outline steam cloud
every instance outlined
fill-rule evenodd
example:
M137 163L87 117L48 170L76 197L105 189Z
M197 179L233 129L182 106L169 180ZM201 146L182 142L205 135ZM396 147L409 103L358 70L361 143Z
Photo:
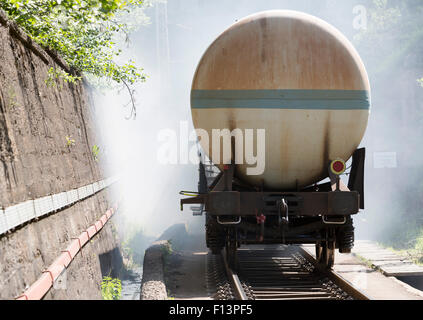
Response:
M122 47L126 55L133 57L138 64L144 68L149 77L146 83L137 87L138 116L135 121L124 120L125 111L121 106L127 99L124 93L111 92L96 97L96 115L104 138L100 147L104 152L102 161L107 163L107 174L122 173L121 192L125 197L125 218L143 225L146 231L152 234L158 234L173 223L190 221L192 228L203 229L203 218L197 217L192 218L189 210L179 213L179 190L197 190L198 168L193 164L177 165L162 165L157 162L158 132L166 127L178 132L180 121L189 122L189 131L193 131L189 98L193 75L198 62L206 49L217 36L238 19L259 11L274 9L286 9L302 11L323 19L336 27L352 41L358 32L357 28L364 27L367 20L357 16L367 7L359 1L271 0L264 1L240 0L235 1L219 0L168 0L166 18L162 3L145 11L151 18L151 23L131 36L132 47ZM399 200L392 185L400 183L393 180L394 169L374 169L373 152L382 151L393 151L398 153L402 150L401 141L387 138L392 136L392 129L401 127L396 114L384 114L384 105L393 103L383 94L389 89L389 79L379 82L372 89L373 100L370 121L362 146L367 147L366 180L366 210L354 218L358 237L373 238L380 234L390 222L394 209L391 204ZM371 82L376 79L366 62L368 56L357 47L369 71ZM386 43L394 48L398 43Z

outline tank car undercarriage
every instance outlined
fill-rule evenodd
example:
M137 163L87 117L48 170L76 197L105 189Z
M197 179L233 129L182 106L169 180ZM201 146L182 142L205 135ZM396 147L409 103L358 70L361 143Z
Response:
M335 248L341 253L349 253L354 245L354 230L352 216L364 208L363 189L365 148L354 151L348 186L344 185L338 176L329 170L330 182L321 184L290 192L279 192L267 191L263 188L254 188L244 184L234 176L234 165L227 165L223 171L215 178L212 184L208 186L204 174L204 168L200 170L199 192L197 196L180 200L182 204L202 204L206 217L206 242L213 254L218 254L225 247L228 261L235 269L236 265L236 250L243 244L315 244L316 250L316 259L323 267L332 268L334 261Z

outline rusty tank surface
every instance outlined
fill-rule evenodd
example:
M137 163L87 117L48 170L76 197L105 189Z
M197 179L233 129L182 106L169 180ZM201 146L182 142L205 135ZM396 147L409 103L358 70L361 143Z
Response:
M221 34L210 46L201 58L193 80L191 95L191 106L193 121L206 158L219 168L219 173L213 177L208 176L212 171L206 161L200 161L198 192L180 192L189 198L181 199L181 204L200 204L193 209L194 215L205 215L206 242L212 253L217 254L225 247L226 257L233 268L237 268L237 249L244 244L315 244L317 261L322 267L329 268L333 266L336 248L342 253L349 253L354 244L354 229L352 217L364 208L364 174L365 148L358 148L366 129L370 111L370 85L364 65L351 43L337 30L326 22L304 13L289 11L267 11L251 15L237 22ZM248 144L236 144L241 132L247 138L247 130L255 130L253 145L258 164L258 157L265 155L263 171L251 173L251 161L239 161ZM339 178L347 170L346 161L352 157L347 186ZM218 152L214 153L216 145L213 140L216 129L223 134ZM259 135L258 131L264 129L265 143L257 143ZM230 150L224 149L224 139ZM320 181L328 176L330 181Z
M276 190L288 190L313 184L328 176L327 167L329 161L340 158L347 161L359 145L366 130L370 106L370 86L365 68L358 54L350 42L336 29L322 20L308 14L291 11L274 10L254 14L240 20L225 31L211 44L199 62L192 84L191 105L194 127L206 130L211 138L213 129L242 129L265 129L265 167L262 173L253 175L247 173L248 163L236 164L235 176L249 184ZM211 142L208 147L200 140L208 156L221 168L231 160L223 158L224 154L220 152L219 160L213 157ZM258 143L254 134L254 147Z

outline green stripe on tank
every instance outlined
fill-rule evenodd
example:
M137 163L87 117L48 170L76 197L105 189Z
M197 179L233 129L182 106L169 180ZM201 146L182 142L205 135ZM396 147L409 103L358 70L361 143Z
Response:
M370 96L369 91L363 90L191 90L191 106L195 109L226 108L285 109L310 110L308 109L325 110L368 110L370 107Z

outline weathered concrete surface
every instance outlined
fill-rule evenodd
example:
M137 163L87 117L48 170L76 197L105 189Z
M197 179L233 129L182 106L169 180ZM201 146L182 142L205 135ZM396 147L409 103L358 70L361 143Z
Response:
M166 262L165 267L165 281L169 296L176 300L199 299L204 300L210 298L207 292L206 277L207 250L203 250L199 251L180 251L172 252Z
M48 60L48 64L32 49L13 36L7 26L0 24L0 199L0 204L5 207L30 199L64 191L94 182L101 179L98 163L94 160L91 149L93 145L98 143L95 136L90 107L89 98L82 83L70 84L57 79L54 86L47 85L45 81L48 77L48 69L59 67L50 56L44 53ZM76 141L74 145L68 146L66 136Z
M372 241L360 240L362 241L356 241L356 245L352 251L353 254L363 258L371 263L373 268L377 269L387 276L392 276L396 277L401 276L423 276L423 266L416 265L409 258L387 249L383 248L376 243Z
M166 286L164 280L164 261L166 253L170 250L170 245L168 241L163 240L156 242L146 250L144 258L143 269L143 276L141 288L140 300L167 300L167 291Z
M422 292L411 287L393 277L387 277L378 271L371 268L352 254L340 254L336 251L334 270L342 277L351 283L357 288L372 299L379 300L422 300L423 296ZM314 246L308 245L304 245L303 248L307 250L311 255L315 256L315 251Z
M36 223L31 223L11 234L0 238L0 299L12 299L22 293L26 287L35 282L45 269L57 258L70 242L72 237L76 237L99 217L107 208L107 202L104 194L99 194L51 216ZM114 233L112 218L99 233L86 244L71 263L66 272L66 286L57 290L52 288L44 299L101 299L100 286L103 275L111 275L116 277L122 265L120 253Z
M91 151L93 145L100 144L93 125L89 96L81 83L73 84L65 83L59 79L54 80L55 86L48 86L45 81L48 77L48 70L63 65L60 58L48 54L37 46L32 44L28 37L11 24L0 10L0 207L6 207L28 200L73 189L102 179L99 164L95 161ZM62 211L17 229L12 234L0 236L0 299L9 299L21 294L25 287L31 285L68 244L71 238L78 235L102 215L110 205L105 190ZM118 267L119 253L116 249L118 244L113 235L111 221L99 234L91 240L71 264L67 271L66 289L53 289L47 294L46 299L89 299L100 298L99 286L102 279L102 273ZM72 139L75 143L68 144L66 137Z
M188 233L186 224L175 224L163 232L159 239L167 240L171 241L172 247L172 252L165 260L164 268L165 270L164 276L168 295L174 299L209 299L206 284L206 266L208 250L206 246L204 232L194 234Z

